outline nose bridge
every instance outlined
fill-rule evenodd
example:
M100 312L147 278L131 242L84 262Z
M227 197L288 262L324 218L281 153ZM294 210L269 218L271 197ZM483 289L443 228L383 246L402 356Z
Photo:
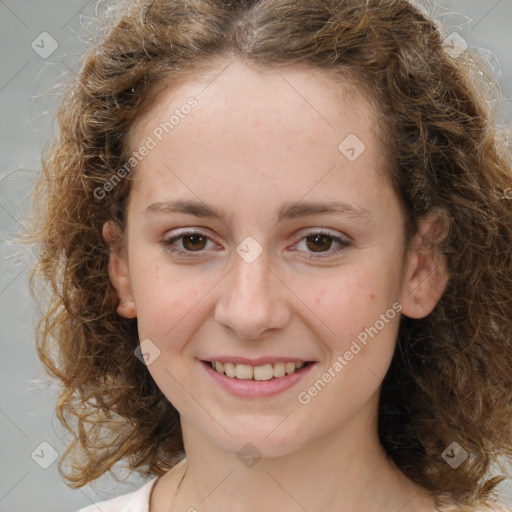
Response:
M269 259L264 252L251 262L238 254L234 257L234 268L224 286L216 308L216 321L234 331L239 337L252 338L258 337L264 330L283 327L289 319L289 314L284 295L283 285L270 268Z
M265 297L265 292L270 286L271 271L269 267L269 261L265 256L261 255L254 262L248 262L240 257L236 258L233 288L232 292L236 292L238 300L242 299L242 301L256 302L269 297L267 292Z

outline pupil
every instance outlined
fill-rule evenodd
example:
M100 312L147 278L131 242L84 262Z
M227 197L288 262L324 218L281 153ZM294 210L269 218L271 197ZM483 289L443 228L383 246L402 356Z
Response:
M327 250L331 247L332 242L329 236L321 234L311 235L307 237L307 244L309 249L315 250L319 249L323 250ZM313 241L314 246L308 242Z
M198 234L192 234L184 237L183 242L184 246L188 249L193 251L196 250L200 250L204 248L206 242L206 238L202 235ZM197 247L198 242L200 245L200 247Z

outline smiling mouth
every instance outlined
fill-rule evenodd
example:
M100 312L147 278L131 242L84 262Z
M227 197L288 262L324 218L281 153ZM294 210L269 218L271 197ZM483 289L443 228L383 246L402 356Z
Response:
M246 380L267 381L277 379L292 374L314 362L279 362L272 364L267 364L259 366L253 366L245 364L225 363L217 361L202 361L221 374L233 379Z

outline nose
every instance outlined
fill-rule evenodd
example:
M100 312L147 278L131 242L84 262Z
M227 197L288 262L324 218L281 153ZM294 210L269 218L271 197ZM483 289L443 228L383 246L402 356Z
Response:
M291 317L289 298L290 291L274 270L269 267L269 263L264 251L254 262L248 263L242 258L236 255L234 259L234 267L228 274L220 289L220 296L215 309L215 320L232 334L242 339L254 339L262 337L266 331L280 329L286 326Z

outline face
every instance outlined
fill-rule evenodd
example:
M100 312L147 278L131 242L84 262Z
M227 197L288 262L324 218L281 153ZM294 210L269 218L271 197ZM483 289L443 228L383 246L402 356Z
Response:
M371 105L349 84L336 87L320 74L295 70L261 72L234 61L219 74L220 69L180 88L166 91L136 128L131 139L133 151L148 147L137 166L127 214L126 247L111 254L110 275L121 302L120 315L137 318L142 351L149 354L147 369L180 416L216 445L235 452L249 440L265 455L284 455L340 430L374 402L392 358L401 314L418 317L428 315L442 292L442 279L426 279L436 268L424 253L411 251L404 260L404 217L398 201L385 176L383 153L373 129L377 118ZM265 382L246 381L246 391L223 386L228 377L216 378L203 361L241 361L245 358L312 362L294 374ZM292 382L276 392L274 384L282 378ZM241 377L246 368L234 367Z

